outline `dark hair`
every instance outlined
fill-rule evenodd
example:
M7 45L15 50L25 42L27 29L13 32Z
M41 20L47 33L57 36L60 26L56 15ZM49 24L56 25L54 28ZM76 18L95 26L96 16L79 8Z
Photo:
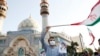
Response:
M86 51L84 51L83 54L83 56L88 56L88 52Z
M41 51L41 54L45 52L46 51Z
M98 44L100 45L100 37L98 40Z
M94 52L94 55L98 55L98 52Z
M100 39L97 40L100 41Z
M52 37L51 35L49 39L48 40L49 43L50 39L54 39L53 35Z
M63 42L60 43L63 44L65 46L67 45Z

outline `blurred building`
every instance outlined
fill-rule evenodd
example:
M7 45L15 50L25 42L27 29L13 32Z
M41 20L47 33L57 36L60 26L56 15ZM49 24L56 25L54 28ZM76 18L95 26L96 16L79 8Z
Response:
M81 34L77 35L79 36L71 37L71 38L73 42L77 42L79 46L77 48L77 52L82 52L85 47L84 45L83 38Z
M15 56L28 55L33 56L38 55L41 47L40 43L41 45L39 38L40 40L41 32L38 31L38 24L31 16L27 18L20 23L18 27L18 31L8 31L6 35L0 35L0 56ZM66 44L70 44L71 41L70 38L69 38L63 34L61 33L54 32L50 32L50 35L55 37L56 42L59 43L61 41L67 42L66 43Z
M0 0L0 56L39 56L39 54L41 47L40 39L41 33L39 30L39 26L37 22L30 16L24 20L20 23L19 22L18 29L17 31L8 31L7 34L3 34L2 31L3 22L6 17L6 13L8 8L6 0ZM40 13L42 17L42 30L45 31L44 28L46 28L48 25L48 17L49 13L48 8L48 1L46 0L41 0L40 8L41 7ZM64 42L68 45L70 45L71 41L70 37L69 37L65 34L64 33L50 32L50 35L55 37L55 39L58 44L63 41ZM80 45L80 38L77 38L76 40L77 42L78 40ZM48 38L47 37L45 41L47 41ZM9 26L7 27L12 27L10 26Z

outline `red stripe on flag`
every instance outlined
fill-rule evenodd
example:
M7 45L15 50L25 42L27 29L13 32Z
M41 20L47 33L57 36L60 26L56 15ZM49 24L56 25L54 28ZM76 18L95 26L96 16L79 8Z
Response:
M93 38L91 39L93 39L91 43L88 45L92 45L95 39L95 36L91 33L88 34Z
M94 10L96 6L100 4L100 0L92 7L92 8L90 13L87 19L91 16L93 17L93 15L91 15L92 11Z
M87 28L89 32L89 34L92 38L92 42L88 45L92 45L95 39L95 37L92 32L89 28Z
M72 25L81 25L82 22L76 22L78 23L69 24Z
M100 4L100 0L92 7L91 11L93 11L95 7L99 4Z

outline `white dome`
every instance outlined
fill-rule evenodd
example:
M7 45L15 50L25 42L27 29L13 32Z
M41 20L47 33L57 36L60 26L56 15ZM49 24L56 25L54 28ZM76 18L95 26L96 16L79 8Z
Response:
M30 17L24 20L19 24L18 29L19 30L38 30L39 26L37 22L30 16Z

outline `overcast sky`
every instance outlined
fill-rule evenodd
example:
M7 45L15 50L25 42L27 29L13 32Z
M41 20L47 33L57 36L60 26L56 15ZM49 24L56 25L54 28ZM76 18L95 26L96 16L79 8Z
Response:
M56 25L60 25L72 23L81 21L87 18L90 12L92 7L98 0L49 0L49 10L50 14L48 18L48 22L50 26ZM41 27L42 19L40 13L40 1L42 0L7 0L8 8L7 16L4 22L3 32L6 33L8 31L16 31L20 22L29 17L30 15L30 13L33 18L34 19L35 19L40 26L41 29ZM91 42L91 38L88 33L87 28L88 27L84 26L65 26L63 27L59 27L51 28L51 31L64 32L68 35L71 36L76 36L80 33L82 34L83 38L84 41L86 46L89 47L89 45ZM100 38L100 28L99 30L100 26L100 23L97 24L97 25L89 27L88 28L90 28L96 38L94 45L97 47L98 47L98 44L97 39Z

